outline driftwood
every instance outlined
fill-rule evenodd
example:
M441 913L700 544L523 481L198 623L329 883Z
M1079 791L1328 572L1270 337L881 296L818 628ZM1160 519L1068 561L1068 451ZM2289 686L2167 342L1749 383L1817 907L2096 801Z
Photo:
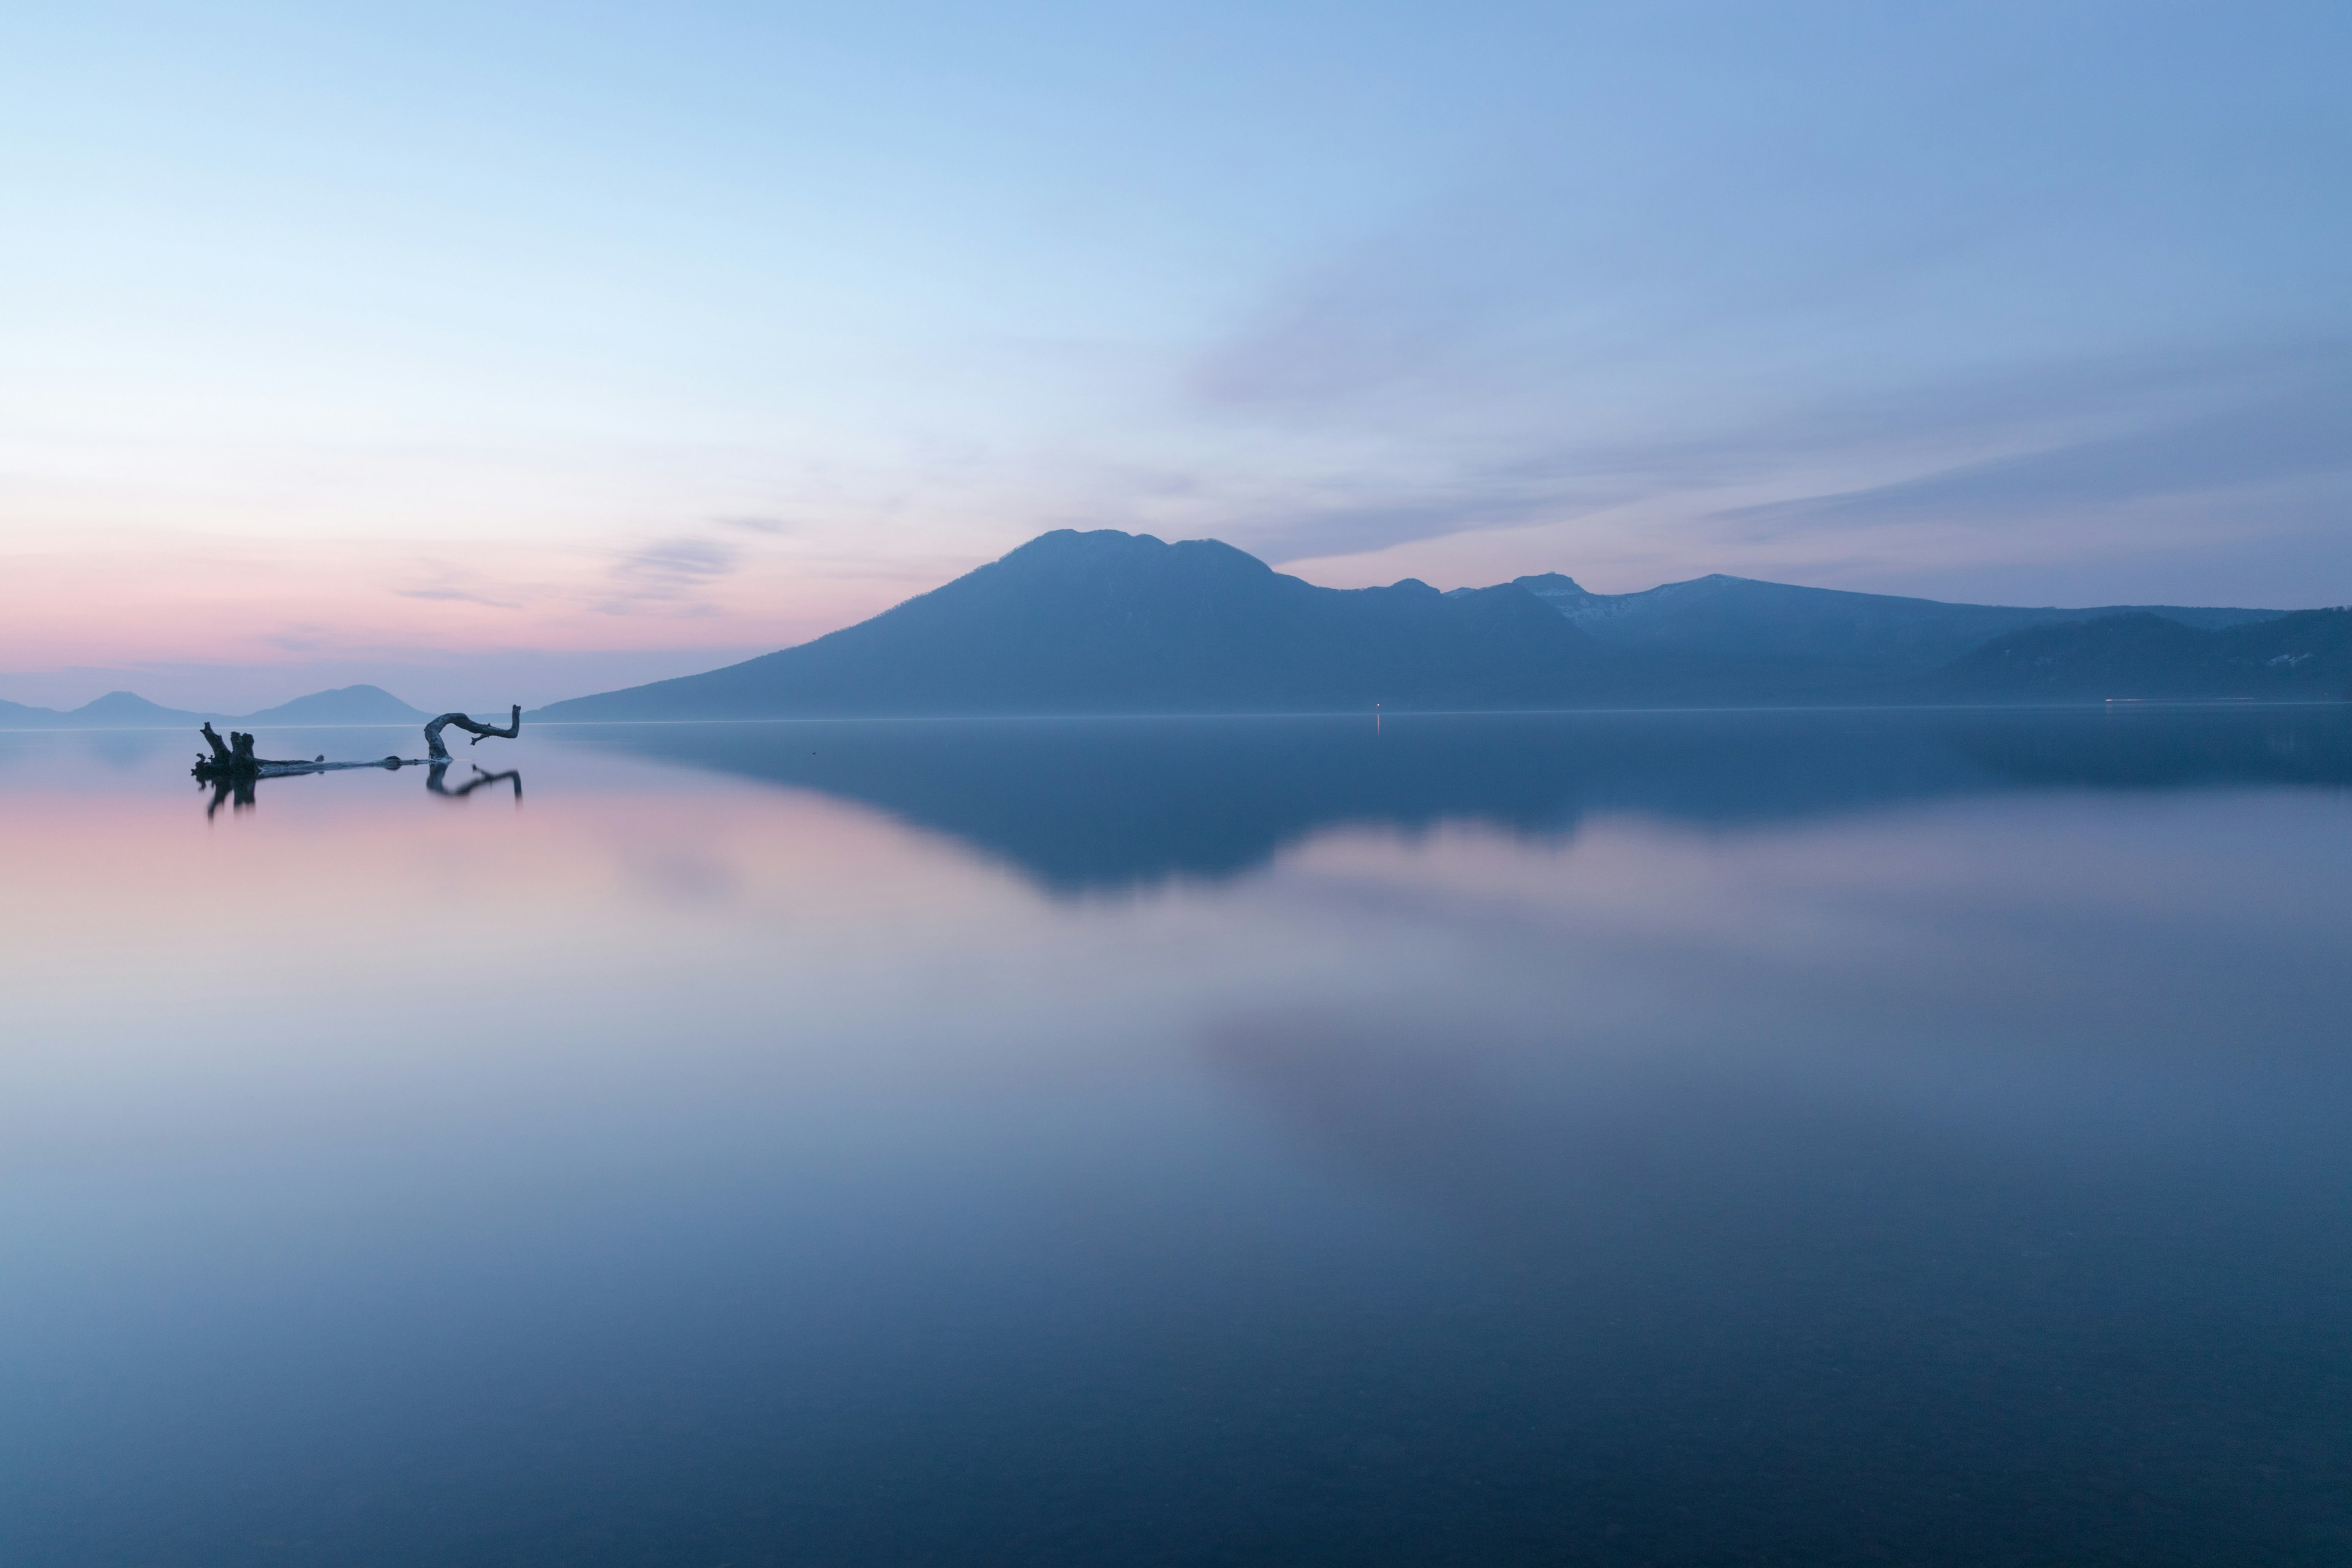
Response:
M492 782L511 781L517 800L521 793L520 774L514 769L494 773L476 766L476 778L453 789L445 783L452 759L442 734L450 726L470 731L472 744L485 738L519 738L520 724L520 704L512 706L509 725L502 728L486 725L459 711L441 714L424 726L428 753L425 758L404 758L395 754L371 761L328 761L323 754L310 760L258 758L253 734L233 731L226 740L207 721L199 729L210 750L196 758L192 776L215 789L206 815L232 798L238 808L253 805L253 785L261 779L356 769L377 768L394 771L406 766L426 766L428 791L457 799Z
M446 763L451 758L441 737L445 728L452 726L469 731L472 737L468 744L477 744L483 738L518 738L520 732L520 710L518 703L512 707L509 725L502 729L483 725L465 714L457 712L446 713L432 720L425 727L430 760Z

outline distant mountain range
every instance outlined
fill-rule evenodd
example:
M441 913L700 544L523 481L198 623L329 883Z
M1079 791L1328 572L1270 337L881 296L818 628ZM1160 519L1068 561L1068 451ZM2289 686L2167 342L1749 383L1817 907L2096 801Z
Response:
M704 674L552 704L536 716L550 721L640 721L843 715L1017 715L1527 708L1840 701L2021 702L2179 698L2343 699L2352 685L2352 612L2173 606L2073 609L1955 605L1714 576L1627 595L1594 595L1558 574L1444 594L1413 579L1382 588L1341 590L1311 585L1221 542L1064 530L1039 537L997 561L860 624L800 646Z
M1941 670L1927 689L1963 698L2030 701L2079 701L2105 700L2259 698L2315 700L2352 699L2352 612L2341 608L2303 611L2203 631L2164 612L2137 611L2039 626L1991 639Z
M2263 609L2122 605L2086 609L2032 608L1963 604L1798 586L1718 574L1624 595L1592 595L1564 575L1518 577L1516 583L1601 640L1627 651L1771 659L1792 670L1879 680L1931 674L1997 637L2054 622L2078 622L2141 611L2202 630L2272 619L2283 612Z
M1059 715L1854 703L2048 703L2116 700L2352 700L2352 611L2177 606L2012 607L1833 591L1717 575L1625 595L1594 594L1558 573L1444 593L1416 580L1355 591L1315 586L1217 541L1165 542L1147 535L1060 530L866 621L805 644L709 672L551 704L531 717L561 722L835 716ZM121 691L67 712L0 702L0 728L191 728L209 719L250 727L422 723L428 715L364 684L318 693L242 718L166 709Z
M1363 591L1331 590L1276 573L1252 556L1215 541L1168 544L1149 536L1064 531L1042 536L993 563L866 621L806 644L715 671L549 706L548 720L717 718L794 714L1179 711L1511 704L1542 705L1598 696L1607 653L1592 637L1516 585L1448 595L1415 580Z
M91 728L95 729L193 728L209 721L256 728L421 723L429 717L374 686L357 685L304 696L270 709L241 716L167 709L126 691L112 692L67 712L0 701L0 729Z

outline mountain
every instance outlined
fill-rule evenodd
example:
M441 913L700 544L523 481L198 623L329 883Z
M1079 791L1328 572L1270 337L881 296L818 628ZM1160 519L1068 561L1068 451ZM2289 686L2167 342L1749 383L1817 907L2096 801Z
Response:
M413 708L376 686L361 684L310 694L250 715L238 721L254 726L327 726L422 723L430 716Z
M1996 638L2121 614L2140 616L2198 637L2231 635L2279 619L2276 610L2178 607L2118 612L1958 605L1713 576L1629 595L1596 595L1557 573L1443 594L1413 579L1382 588L1341 591L1306 584L1223 543L1065 530L1045 535L940 588L826 637L712 672L550 705L537 718L583 721L842 715L1059 714L1534 707L1877 700L1971 700L1990 668L1940 673ZM2165 666L2200 693L2220 679ZM2300 690L2318 675L2273 684Z
M1951 701L2074 701L2132 699L2258 699L2283 700L2352 700L2352 610L2338 608L2297 612L2258 622L2200 630L2158 614L2137 611L2034 627L1997 637L1964 656L1926 684L1924 692Z
M2077 610L1952 604L1713 576L1625 595L1595 594L1558 573L1444 593L1416 580L1351 591L1313 585L1219 542L1062 529L853 627L718 670L550 705L535 720L585 721L878 715L1049 715L1724 705L1765 703L2094 700L2110 697L2352 697L2338 613L2169 606ZM252 726L421 723L426 716L373 686L313 694L230 722ZM119 691L68 714L0 703L0 728L189 727L221 715L178 712Z
M728 718L834 714L1005 714L1368 710L1374 706L1500 708L1591 701L1609 687L1611 657L1581 631L1516 585L1446 595L1413 579L1384 588L1341 590L1312 585L1215 541L1167 543L1147 535L1065 530L1043 535L992 563L863 623L800 646L704 674L551 705L536 716L552 721Z
M423 722L427 717L377 687L360 685L303 696L274 708L241 717L213 711L194 712L164 708L128 691L111 692L77 709L64 711L0 701L0 729L169 729L194 728L207 721L255 727L363 725Z
M551 705L536 716L559 721L810 716L1293 711L1328 710L1668 705L1807 701L1966 700L1987 672L1940 673L1996 638L2120 615L2143 616L2198 636L2231 634L2279 619L2276 610L2176 607L2117 611L1958 605L1712 576L1630 595L1596 595L1556 573L1443 594L1413 579L1382 588L1341 591L1306 584L1223 543L1065 530L1045 535L940 588L826 637L712 672ZM2175 673L2200 693L2219 678Z
M1625 651L1771 660L1788 675L1860 685L1927 675L1996 637L2038 626L2137 612L2150 614L2187 626L2211 629L2276 617L2278 610L2168 606L2110 606L2092 609L2032 608L1962 604L1791 585L1718 574L1623 595L1595 595L1558 573L1517 578L1515 582L1604 644Z
M128 691L114 691L58 717L60 723L76 727L108 728L146 728L194 726L218 715L201 714L164 708Z

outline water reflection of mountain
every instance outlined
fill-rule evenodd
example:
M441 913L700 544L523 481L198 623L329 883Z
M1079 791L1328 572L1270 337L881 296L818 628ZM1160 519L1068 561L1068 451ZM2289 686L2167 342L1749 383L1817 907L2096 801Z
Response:
M2147 788L2237 783L2303 785L2352 784L2352 714L2318 707L2215 710L1640 713L1440 717L1297 719L878 721L581 726L542 731L576 745L625 752L859 801L975 844L1061 891L1116 887L1171 875L1228 876L1265 861L1284 844L1326 826L1358 822L1411 828L1462 818L1531 834L1569 831L1587 813L1613 810L1723 826L1832 815L1936 797L2042 787Z

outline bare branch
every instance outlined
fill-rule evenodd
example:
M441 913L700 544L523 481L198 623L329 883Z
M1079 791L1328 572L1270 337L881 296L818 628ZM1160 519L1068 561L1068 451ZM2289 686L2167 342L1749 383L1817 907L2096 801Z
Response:
M509 725L502 729L485 725L460 712L445 713L429 721L425 728L430 760L446 762L451 757L441 736L446 727L453 726L471 732L475 745L483 738L519 738L520 715L520 704L512 705Z

